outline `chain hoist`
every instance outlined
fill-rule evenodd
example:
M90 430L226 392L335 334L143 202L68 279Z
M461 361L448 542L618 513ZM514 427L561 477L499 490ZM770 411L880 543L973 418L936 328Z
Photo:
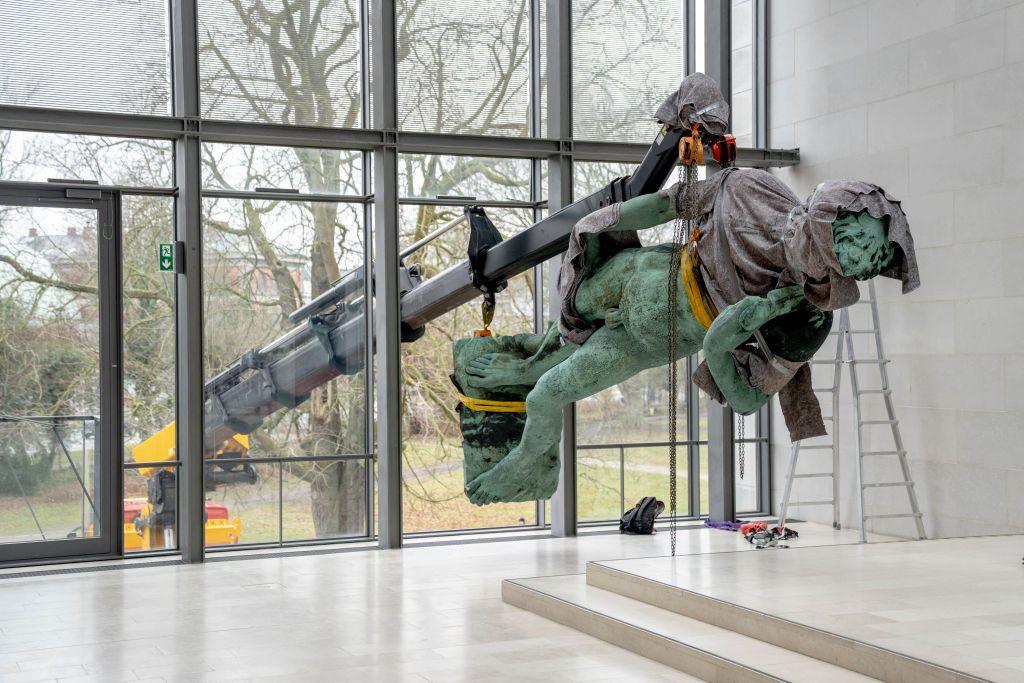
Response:
M679 190L673 234L673 255L670 268L669 287L669 298L671 309L669 339L669 506L670 551L672 556L676 555L677 539L677 410L679 381L677 356L678 344L678 297L683 252L692 234L697 213L696 187L698 166L703 160L703 145L698 124L693 124L689 136L685 136L680 140L678 174Z

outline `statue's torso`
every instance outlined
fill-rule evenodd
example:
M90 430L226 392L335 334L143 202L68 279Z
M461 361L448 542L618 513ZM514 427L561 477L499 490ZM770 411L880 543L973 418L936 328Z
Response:
M670 301L669 280L673 257L672 244L623 250L597 268L581 285L575 299L577 310L588 321L605 320L607 324L620 324L646 353L664 354L666 363L668 333L672 318L672 306ZM704 331L692 314L683 286L680 282L675 303L677 314L676 320L679 355L684 356L696 352L702 343Z
M621 324L644 352L663 356L666 363L668 332L672 317L669 284L673 255L671 243L620 252L598 267L581 285L576 297L576 307L583 317L590 321L605 320L607 324ZM824 341L832 324L832 314L820 311L807 301L799 310L770 322L762 328L774 351L791 360L804 360L811 357ZM677 312L678 348L680 357L694 353L701 347L705 332L692 313L684 288L680 282L675 303Z

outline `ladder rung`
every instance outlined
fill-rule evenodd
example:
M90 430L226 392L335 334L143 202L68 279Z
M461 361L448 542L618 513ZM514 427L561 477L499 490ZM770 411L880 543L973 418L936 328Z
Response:
M836 365L838 361L832 360L825 360L813 359L807 362L812 365Z
M821 501L793 502L789 502L789 506L793 507L800 506L810 506L829 505L833 505L835 501L829 500L823 500Z
M820 445L814 445L800 446L800 451L807 450L832 450L834 446L831 444L824 444Z
M905 454L905 451L893 450L895 451L865 451L861 453L861 456L876 456L897 455L901 455Z
M874 303L874 299L861 299L854 303L856 304L853 305L858 305L869 304Z
M904 481L902 482L891 482L873 483L863 484L861 488L878 488L887 487L906 486L910 487L914 486L914 481Z
M821 473L817 473L795 474L793 478L812 478L829 477L833 477L833 473L829 472L825 472Z
M891 361L888 359L852 359L847 362L854 364L875 364L882 365L887 364Z
M862 389L857 392L860 394L890 394L892 389Z
M873 329L852 329L847 331L848 334L873 334L877 331ZM831 331L828 336L838 336L842 332L838 331Z
M836 387L827 387L817 388L811 387L814 392L830 393L836 391Z
M864 516L864 520L871 519L883 519L906 518L911 518L922 517L922 513L916 513L884 514L880 515L868 515Z
M859 423L861 425L893 425L898 424L899 420L866 420Z

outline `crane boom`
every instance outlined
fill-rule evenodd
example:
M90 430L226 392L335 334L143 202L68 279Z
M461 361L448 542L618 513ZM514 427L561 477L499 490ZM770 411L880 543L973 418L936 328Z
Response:
M311 391L338 376L362 371L365 362L366 324L362 299L346 304L343 299L363 290L363 268L348 272L333 288L302 309L301 315L307 316L297 327L265 347L246 354L204 385L205 452L213 453L221 443L239 434L248 434L260 426L265 417L284 407L291 407L305 400ZM501 282L540 264L566 249L571 229L579 219L608 204L655 192L665 183L676 162L680 131L663 128L635 172L552 214L488 250L482 273L486 282ZM404 342L417 340L428 322L479 296L468 260L422 282L415 267L403 268L401 315ZM798 163L799 150L738 150L736 164L744 166L786 166Z

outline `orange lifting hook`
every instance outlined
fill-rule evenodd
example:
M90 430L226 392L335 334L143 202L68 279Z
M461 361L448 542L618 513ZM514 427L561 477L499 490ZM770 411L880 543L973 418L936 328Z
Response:
M699 165L703 163L704 146L701 137L699 124L695 123L691 125L690 135L682 137L680 140L678 150L680 163L684 165Z

